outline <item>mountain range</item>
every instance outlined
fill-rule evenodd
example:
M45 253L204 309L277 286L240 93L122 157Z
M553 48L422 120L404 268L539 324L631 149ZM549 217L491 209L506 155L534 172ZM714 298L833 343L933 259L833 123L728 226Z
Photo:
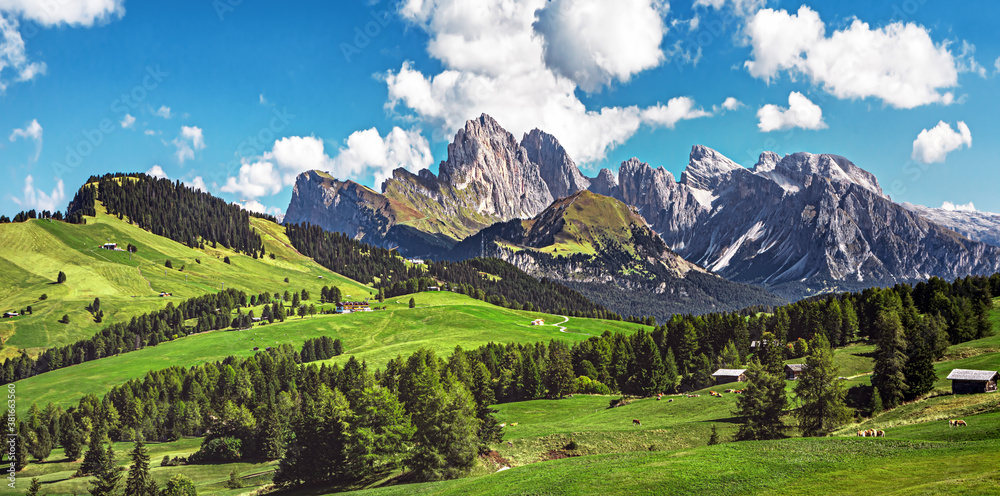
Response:
M291 223L307 222L416 257L457 258L485 255L500 256L527 271L562 280L587 293L585 285L612 282L615 289L634 294L668 287L678 279L711 275L764 288L756 298L737 298L740 304L774 302L774 293L791 300L822 293L925 279L932 276L950 278L1000 271L1000 248L988 243L998 241L996 217L955 214L893 202L882 190L876 177L841 155L799 153L783 156L764 151L752 168L743 167L710 148L695 145L679 181L663 167L655 168L634 158L623 162L616 173L603 168L594 179L585 177L555 137L537 129L525 134L519 142L492 118L484 114L458 131L436 176L426 168L415 174L399 168L381 185L381 193L351 181L340 181L318 170L299 175L285 219ZM580 235L560 233L564 226L581 224L565 218L567 210L582 207L589 211L573 213L589 227L585 236L567 244L556 241ZM611 198L629 207L628 236L621 238L621 224L610 221L622 208L597 197ZM645 259L644 277L659 283L639 284L625 260ZM701 299L704 304L731 307L727 302ZM560 244L577 248L557 254ZM637 247L637 238L651 244Z

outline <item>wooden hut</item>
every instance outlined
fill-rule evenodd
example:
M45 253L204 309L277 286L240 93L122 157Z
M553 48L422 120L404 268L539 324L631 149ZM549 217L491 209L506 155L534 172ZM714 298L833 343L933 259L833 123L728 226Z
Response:
M971 394L997 391L997 384L1000 374L996 371L973 370L967 369L953 369L946 379L952 380L952 390L953 394Z
M746 378L745 373L747 369L720 369L711 375L716 379L716 384L722 384L736 382L745 382Z
M786 374L786 380L797 380L802 372L806 368L806 364L786 364L784 369Z

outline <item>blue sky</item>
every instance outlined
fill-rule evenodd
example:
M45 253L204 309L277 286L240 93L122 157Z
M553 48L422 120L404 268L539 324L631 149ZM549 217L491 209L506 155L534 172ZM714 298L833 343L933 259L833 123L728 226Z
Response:
M487 111L517 136L537 126L558 137L589 176L633 156L681 176L691 145L704 144L749 167L761 151L837 153L875 174L893 199L933 206L974 203L979 210L1000 211L998 163L1000 126L1000 41L992 24L1000 15L996 1L766 2L759 0L620 0L436 0L313 2L67 0L56 12L18 1L0 2L3 54L0 58L0 212L9 216L24 208L64 208L76 189L92 174L121 171L155 171L257 209L280 212L288 205L295 174L315 166L374 187L395 167L436 169L455 131L466 120Z

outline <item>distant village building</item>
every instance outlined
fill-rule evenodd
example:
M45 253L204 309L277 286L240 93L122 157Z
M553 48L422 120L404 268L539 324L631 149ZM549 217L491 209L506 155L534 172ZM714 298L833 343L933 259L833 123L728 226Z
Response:
M252 322L260 322L262 320L261 317L253 317L251 318Z
M373 311L367 301L363 301L361 302L338 302L335 312L339 314L359 312L368 312Z
M414 258L416 259L407 259L407 261L413 264L420 265L425 263L423 259L418 259Z
M722 384L736 382L745 382L746 378L745 373L747 369L720 369L711 375L716 379L716 384Z
M101 248L109 250L116 250L117 248L117 243L109 242L102 245Z
M537 319L533 321L532 321L531 325L544 325L544 320L542 319Z
M953 369L946 379L952 380L952 390L953 394L971 394L997 391L997 383L1000 378L1000 373L993 371L962 369Z
M172 294L168 292L162 292L158 295L161 297L168 297L172 296Z
M440 287L436 286L428 286L427 289L427 291L439 291L441 290Z
M21 315L17 312L6 312L3 314L3 318L11 318L20 316Z
M767 340L753 340L755 341L751 341L750 347L753 348L758 348L762 346L762 345L765 346L769 343L768 342Z
M797 380L802 372L805 370L806 366L805 364L788 364L785 366L786 380Z

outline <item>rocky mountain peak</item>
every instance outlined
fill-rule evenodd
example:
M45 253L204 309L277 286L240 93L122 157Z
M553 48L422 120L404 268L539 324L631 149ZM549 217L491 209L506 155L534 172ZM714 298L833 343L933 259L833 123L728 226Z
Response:
M555 137L538 129L534 129L522 138L521 145L526 151L528 160L538 166L541 177L545 182L553 198L563 198L582 190L586 190L590 185L590 181L581 174L579 169L562 146Z
M694 145L689 156L689 163L681 177L681 183L693 188L712 191L722 183L732 171L742 169L742 167L715 150L701 145Z
M614 196L618 187L618 179L610 169L606 168L602 168L594 179L590 180L590 190L598 194L606 196Z
M769 172L775 169L781 160L781 156L772 151L766 151L760 154L758 161L753 168L753 172L758 173Z

